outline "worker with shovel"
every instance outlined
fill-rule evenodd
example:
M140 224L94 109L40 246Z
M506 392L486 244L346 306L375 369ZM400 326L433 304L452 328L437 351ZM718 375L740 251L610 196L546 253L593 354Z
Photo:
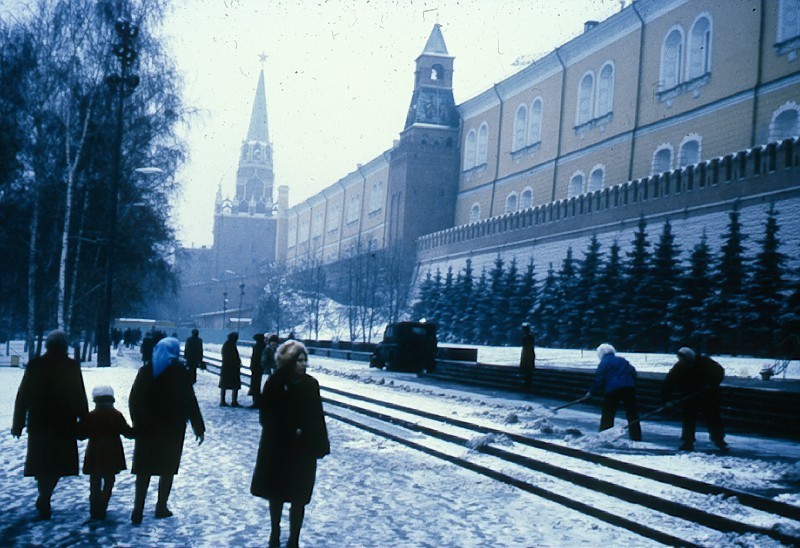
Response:
M725 437L720 411L721 395L720 384L724 377L724 370L721 365L705 354L697 355L691 348L683 347L677 351L678 361L667 374L662 393L662 400L667 403L676 387L679 393L682 409L682 444L678 450L691 452L694 448L697 414L703 414L707 422L710 440L722 451L729 449Z
M602 391L604 395L599 431L604 431L613 427L616 413L620 403L622 403L629 424L628 433L631 440L636 441L641 441L642 437L641 427L637 408L635 387L636 369L624 358L617 356L615 349L611 344L603 343L597 349L597 354L600 361L597 370L595 383L585 396L586 400L595 393Z

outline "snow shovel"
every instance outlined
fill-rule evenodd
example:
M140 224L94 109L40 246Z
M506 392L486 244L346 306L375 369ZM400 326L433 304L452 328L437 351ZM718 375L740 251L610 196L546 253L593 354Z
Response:
M551 409L550 410L552 414L556 414L558 410L560 410L577 404L588 400L591 398L591 394L587 394L578 399L573 401L556 407Z

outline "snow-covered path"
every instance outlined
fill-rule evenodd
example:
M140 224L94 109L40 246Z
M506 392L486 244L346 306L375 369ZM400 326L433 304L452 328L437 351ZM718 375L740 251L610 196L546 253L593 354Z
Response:
M332 453L320 462L315 494L309 507L300 543L306 546L648 546L650 541L518 490L329 419ZM133 495L133 478L129 472L119 474L106 521L88 520L88 477L64 478L54 493L52 521L36 521L33 504L36 494L34 479L22 477L26 439L15 440L9 432L14 396L23 370L0 367L0 546L41 545L85 545L264 546L270 531L266 501L250 496L249 487L260 431L256 412L245 408L218 408L217 376L201 373L195 388L208 429L205 442L199 447L188 432L180 471L169 503L176 517L164 520L154 520L155 485L151 486L144 521L139 527L129 524ZM138 352L117 357L117 366L107 369L87 368L83 371L87 392L98 384L111 384L117 393L117 407L128 417L127 397L136 372ZM459 407L476 415L504 417L536 406L522 402L495 402L491 397L459 396L455 390L435 389L432 394L453 413ZM354 379L351 365L313 358L309 372L331 382L365 385L361 370ZM431 404L430 388L423 387L415 394L412 380L394 376L396 389L406 383L413 388L400 390ZM713 459L704 454L680 457L683 466L694 461L703 474L713 470ZM775 442L769 453L791 454L795 444ZM563 417L594 422L595 418L574 412ZM374 370L363 372L364 378L379 377L387 373ZM129 466L134 443L124 439ZM288 531L288 511L284 512L284 542ZM731 539L731 545L747 545L747 539ZM734 475L740 471L729 468L718 473ZM250 398L243 395L239 400L248 405ZM81 456L86 444L80 443Z

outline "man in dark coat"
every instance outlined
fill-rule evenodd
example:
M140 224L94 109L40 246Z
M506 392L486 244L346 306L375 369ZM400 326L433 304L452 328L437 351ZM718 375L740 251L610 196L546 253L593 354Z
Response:
M11 431L12 435L19 438L25 425L28 431L28 444L23 476L36 477L39 496L35 504L41 519L51 518L51 497L60 477L78 475L78 454L76 437L78 422L88 414L88 405L81 371L77 362L69 358L67 336L63 331L55 330L48 335L45 342L46 354L30 361L27 365L17 394Z
M263 351L261 360L262 370L264 374L271 375L277 371L277 364L275 360L275 353L278 347L280 341L277 334L270 334L267 339L267 346Z
M725 450L729 447L725 440L724 430L720 413L721 395L720 385L724 377L724 370L721 365L706 355L696 355L691 348L683 347L677 351L678 360L668 373L662 391L662 400L668 402L677 387L681 401L682 411L682 444L679 449L685 451L692 451L694 447L697 415L701 414L705 416L711 441L721 450Z
M276 350L276 360L280 369L266 381L260 404L260 422L263 428L251 488L252 494L269 500L271 523L270 546L278 546L280 541L280 519L284 502L290 502L290 534L287 546L297 546L306 506L310 501L315 481L316 461L331 452L323 412L318 383L314 378L306 374L307 352L303 344L297 341L287 341Z
M186 339L184 347L184 357L186 365L190 372L193 384L196 380L197 368L205 369L205 365L203 362L203 339L199 337L199 330L195 328L196 329L192 329L191 336Z
M140 346L140 350L143 366L151 363L154 348L156 343L155 333L152 329L145 334Z
M190 421L198 443L203 443L205 427L188 372L179 359L180 349L178 340L170 337L161 340L155 347L152 364L144 365L139 371L132 387L129 399L130 413L136 435L132 469L132 473L137 474L134 507L130 520L135 524L141 523L146 495L151 476L159 476L158 497L155 512L156 519L173 516L167 505L174 477L178 472L185 434L186 422Z
M255 342L252 351L250 362L250 386L247 394L251 396L253 400L250 408L258 408L258 401L261 391L262 378L264 371L262 368L262 355L266 346L265 335L261 333L258 333L254 335Z
M531 330L530 324L526 322L522 324L522 345L520 361L520 369L524 377L526 387L530 387L532 383L532 375L535 368L535 338Z
M597 349L597 354L600 361L597 369L595 383L585 396L590 397L594 394L602 391L604 395L599 431L604 431L613 427L616 413L620 403L622 403L629 425L629 438L634 441L641 441L642 435L636 401L635 382L637 374L636 369L625 359L616 355L615 349L611 344L603 343Z
M232 331L227 337L226 342L222 344L221 355L222 360L220 374L219 386L220 390L220 406L224 407L228 405L226 402L225 395L227 389L232 390L232 399L231 406L235 407L239 407L238 398L238 392L241 387L241 380L240 376L241 366L241 359L237 347L238 333Z

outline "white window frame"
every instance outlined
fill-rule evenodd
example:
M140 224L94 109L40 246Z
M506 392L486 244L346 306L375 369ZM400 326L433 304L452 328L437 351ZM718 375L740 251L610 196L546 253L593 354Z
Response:
M685 136L682 140L679 148L678 161L678 167L685 167L689 165L694 165L700 162L702 158L702 138L699 134L693 133ZM697 143L697 156L696 161L691 162L687 162L685 158L685 147L690 143Z
M542 116L543 114L543 101L542 97L536 97L531 104L529 115L528 144L531 145L541 141Z
M463 168L465 171L471 169L476 166L477 150L477 133L475 129L470 129L465 137L464 152L464 163Z
M778 15L778 22L776 32L776 42L781 43L794 38L800 37L800 0L779 0ZM794 17L793 28L789 29L789 24L793 22L786 17L790 14Z
M796 137L800 131L800 105L794 101L788 101L774 111L769 126L769 142L779 142L790 137ZM782 134L778 134L776 120L782 115L790 111L794 111L797 115L795 126L795 135L786 136Z
M585 192L586 177L583 171L578 170L572 174L569 180L567 192L567 199L581 195ZM576 188L575 180L579 178L579 187L581 188Z
M504 211L505 214L514 213L516 210L517 212L518 204L517 192L512 191L506 198L505 202Z
M523 103L519 105L515 113L513 128L512 143L512 152L518 151L526 147L526 136L528 128L528 112L527 105Z
M613 62L609 61L602 65L597 77L595 108L595 118L599 118L613 112L614 83L615 77L615 67ZM608 82L608 96L605 105L601 100L601 94L604 86L603 85L605 80L603 76L606 69L610 69L610 78L607 78Z
M519 206L520 210L529 208L533 206L533 191L532 187L528 186L523 189L524 190L520 193ZM526 194L530 197L527 200L527 205L524 204L523 201Z
M682 27L678 25L674 25L666 34L662 43L661 55L660 59L661 63L660 70L660 79L663 90L671 89L679 85L683 82L684 74L684 57L685 39ZM667 60L668 44L673 34L677 34L678 40L678 50L676 54L674 62ZM674 80L668 80L667 71L668 66L674 70Z
M328 214L327 230L330 232L336 231L339 227L339 222L341 207L339 203L331 205L329 209Z
M383 183L382 179L377 181L373 181L372 186L370 197L370 212L374 212L378 211L382 208L383 202Z
M480 219L481 208L479 203L475 201L472 205L470 209L470 218L469 222L472 223L479 221Z
M711 59L713 36L713 22L711 16L707 13L703 12L696 17L689 32L688 37L687 57L686 64L687 80L692 80L703 76L711 72ZM695 36L697 27L702 20L706 20L708 25L706 32L700 37ZM694 68L697 63L697 58L701 59L699 69Z
M593 71L589 70L580 78L577 95L576 116L576 127L592 121L594 113L594 106L595 80ZM587 79L589 83L586 86Z
M605 185L605 166L601 164L596 164L592 169L586 183L586 192L588 193L603 189ZM597 182L595 175L597 173L599 173L599 184L596 184Z
M651 165L651 175L658 175L666 171L670 171L673 169L674 161L674 151L672 145L665 143L658 146L653 154ZM669 168L666 170L661 170L656 168L656 163L658 155L661 151L665 151L669 152Z
M489 131L488 127L488 123L484 122L479 126L477 144L477 164L478 166L487 164L488 160L488 135Z

